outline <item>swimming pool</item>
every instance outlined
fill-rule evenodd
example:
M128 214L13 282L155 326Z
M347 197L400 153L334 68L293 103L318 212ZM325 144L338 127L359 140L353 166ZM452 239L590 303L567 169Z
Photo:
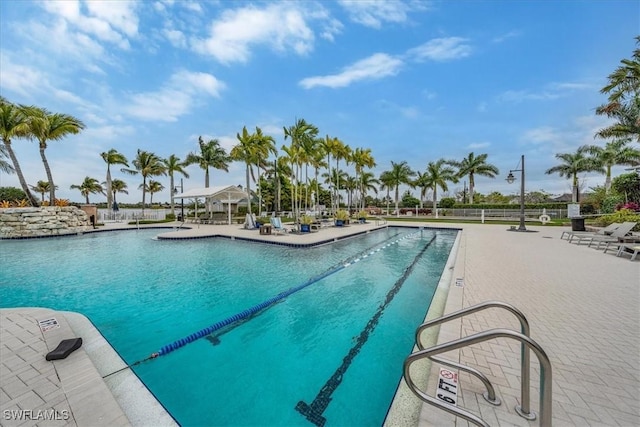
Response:
M300 285L305 287L243 321L236 322L168 354L135 366L135 372L181 425L323 425L381 425L402 374L402 360L411 352L415 327L423 320L456 236L456 231L400 228L389 228L315 248L299 249L223 239L179 241L152 240L159 230L143 230L90 234L74 237L0 242L2 307L39 306L80 312L88 316L128 364L139 361L171 343Z

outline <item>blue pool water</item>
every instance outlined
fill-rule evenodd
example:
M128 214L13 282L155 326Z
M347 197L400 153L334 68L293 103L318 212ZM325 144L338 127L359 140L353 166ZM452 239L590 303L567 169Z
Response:
M134 366L136 373L181 425L274 425L298 426L328 425L370 426L382 424L402 374L402 361L412 350L415 327L423 320L455 239L456 231L390 228L315 248L300 249L224 239L177 241L153 240L160 230L121 231L60 238L0 242L0 307L38 306L80 312L88 316L129 365L173 342L245 310L334 269L336 271L253 316L160 357Z

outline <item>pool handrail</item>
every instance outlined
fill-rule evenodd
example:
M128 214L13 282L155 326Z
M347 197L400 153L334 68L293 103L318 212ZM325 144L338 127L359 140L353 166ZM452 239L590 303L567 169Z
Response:
M417 347L421 350L424 350L424 346L420 340L420 336L424 330L436 325L460 318L468 314L470 314L490 308L501 308L511 312L517 317L520 323L521 329L520 333L525 336L530 337L530 327L528 321L522 312L513 305L499 301L488 301L462 309L423 323L416 329L415 339ZM530 410L530 355L529 348L523 343L521 343L521 404L515 408L519 415L527 419L532 420L536 418L536 414ZM491 397L491 390L487 388L487 395ZM482 377L474 374L477 377L486 385ZM485 396L486 401L492 402Z
M442 402L428 395L417 387L411 378L410 371L411 364L418 360L426 358L432 360L433 355L458 349L466 346L496 338L506 337L515 339L528 348L532 348L540 363L540 426L547 427L552 426L552 368L548 356L538 344L528 336L509 329L491 329L432 347L410 354L405 360L403 368L403 376L408 386L414 394L424 401L475 424L481 426L489 426L486 422L471 412L461 409L454 405Z

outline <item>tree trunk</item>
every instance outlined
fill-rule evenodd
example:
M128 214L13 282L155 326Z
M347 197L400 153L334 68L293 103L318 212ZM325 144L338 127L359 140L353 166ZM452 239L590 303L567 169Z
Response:
M112 184L112 180L110 172L110 167L109 163L107 163L108 167L107 168L106 183L107 189L106 187L107 201L107 210L111 210L113 207L113 200L111 188Z
M35 207L39 205L37 201L30 191L23 174L15 154L12 149L11 142L8 140L4 140L4 144L11 159L15 172L18 177L21 186L26 195L28 200L31 205Z
M395 201L396 217L399 217L399 187L397 184L395 191Z
M247 163L246 170L246 182L247 202L247 213L251 214L252 213L251 208L251 201L250 182L250 178L249 163Z
M175 187L174 184L174 177L172 173L170 175L170 192L171 198L170 196L171 209L171 213L175 218L175 212L174 195L174 191ZM181 187L181 191L183 191L182 189Z
M142 207L142 216L144 220L145 205L146 197L146 177L143 177L143 188Z
M475 185L474 178L474 174L469 174L469 204L473 204L474 189Z
M40 153L46 173L50 188L50 205L53 206L55 205L55 185L52 176L50 168L45 154L46 145L41 143L40 146Z

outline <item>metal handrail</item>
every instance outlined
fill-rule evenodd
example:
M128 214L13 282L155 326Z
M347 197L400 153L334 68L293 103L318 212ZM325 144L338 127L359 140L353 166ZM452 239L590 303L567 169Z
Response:
M470 422L480 426L489 426L486 422L474 414L447 403L442 402L428 395L417 387L411 378L410 369L412 363L425 358L431 359L434 355L492 339L504 337L519 340L521 344L533 350L540 362L540 426L545 427L550 427L552 423L552 370L550 360L542 348L528 336L508 329L495 329L484 331L427 349L421 350L408 356L404 363L403 376L409 388L422 400L440 408L454 415L459 416Z
M379 216L375 216L376 222L375 226L382 225L387 224L387 223L386 219Z
M489 308L502 308L507 310L514 314L519 320L522 334L528 337L530 336L530 329L528 321L522 312L512 305L498 301L488 301L449 314L423 323L416 330L415 340L417 345L420 350L424 350L424 346L420 340L420 336L425 329L452 320ZM528 347L523 343L521 346L521 404L515 408L519 415L527 419L532 420L536 418L535 412L530 411L530 355ZM488 388L486 392L490 395Z

